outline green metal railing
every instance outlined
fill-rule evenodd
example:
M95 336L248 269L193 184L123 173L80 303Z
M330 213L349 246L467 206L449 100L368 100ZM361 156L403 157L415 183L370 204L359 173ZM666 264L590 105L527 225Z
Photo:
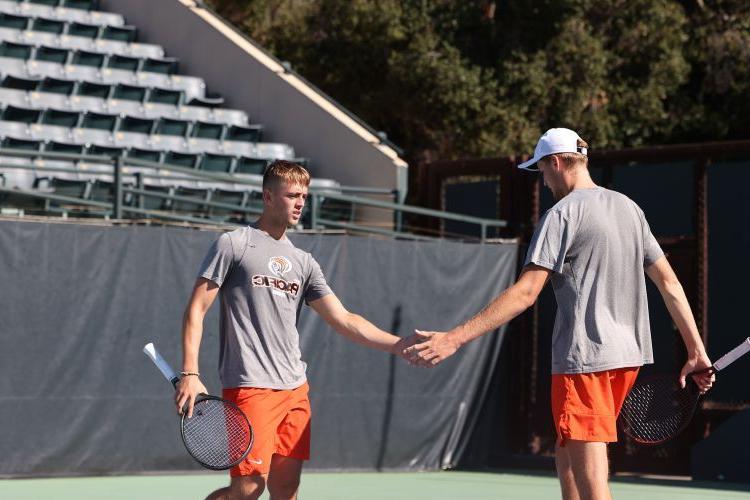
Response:
M160 219L193 223L233 226L240 225L223 220L213 220L163 210L145 209L144 199L150 197L174 202L194 204L205 208L209 212L213 209L245 215L258 215L263 212L261 206L237 205L177 194L151 191L146 189L146 180L151 179L182 181L208 181L241 185L246 191L262 193L261 180L226 173L212 172L131 158L85 155L0 148L0 169L30 170L35 172L74 173L93 177L111 175L113 186L112 202L72 197L43 191L0 187L0 193L10 193L75 206L89 207L98 211L97 213L117 219L124 219L127 213ZM480 218L369 198L362 195L376 195L398 200L398 192L393 190L363 187L336 186L335 188L311 186L309 190L310 229L338 228L350 231L421 240L436 238L404 231L403 214L411 214L478 225L481 241L487 241L489 228L506 228L507 221ZM354 222L353 215L359 208L391 211L393 215L393 229ZM351 206L349 221L326 218L321 206L329 200ZM46 166L43 160L59 160L79 163L79 167ZM37 161L21 165L2 161L2 157L19 157L33 159ZM85 164L108 165L112 168L111 174L87 169ZM127 194L137 201L133 204L125 203Z

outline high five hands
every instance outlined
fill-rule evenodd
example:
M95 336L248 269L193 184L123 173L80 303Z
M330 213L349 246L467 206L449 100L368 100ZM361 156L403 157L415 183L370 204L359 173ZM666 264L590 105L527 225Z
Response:
M402 351L403 357L411 364L426 367L433 367L440 363L452 355L459 349L460 345L451 333L415 330L415 334L407 338L406 347Z

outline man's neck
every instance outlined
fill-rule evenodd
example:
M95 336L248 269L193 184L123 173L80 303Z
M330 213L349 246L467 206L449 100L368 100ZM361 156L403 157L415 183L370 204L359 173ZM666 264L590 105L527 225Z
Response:
M598 187L591 178L587 168L580 168L572 172L566 184L567 191L565 195L577 189L588 189Z
M266 232L268 235L277 240L281 240L285 238L285 235L287 228L286 224L281 224L271 220L264 212L260 217L256 223L256 227L260 230Z

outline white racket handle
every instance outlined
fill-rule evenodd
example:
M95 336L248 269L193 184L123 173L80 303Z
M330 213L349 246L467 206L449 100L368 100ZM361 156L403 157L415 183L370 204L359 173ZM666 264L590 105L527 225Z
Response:
M168 381L175 385L179 380L179 378L165 359L160 354L156 349L153 343L149 343L144 346L143 351L146 355L157 367Z
M719 371L726 367L744 355L750 352L750 337L749 337L739 345L723 356L713 364L714 371Z

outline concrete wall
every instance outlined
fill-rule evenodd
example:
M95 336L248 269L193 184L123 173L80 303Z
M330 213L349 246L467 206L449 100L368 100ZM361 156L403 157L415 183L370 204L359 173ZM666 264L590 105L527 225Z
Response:
M292 74L286 73L280 64L209 11L196 6L192 0L101 0L101 9L122 13L128 22L139 29L139 41L161 44L169 56L179 57L181 73L203 77L209 89L225 97L227 106L248 111L251 121L264 125L264 141L290 143L298 155L311 159L311 169L315 176L334 179L342 184L395 189L406 195L407 165L392 148L380 144L378 138Z

